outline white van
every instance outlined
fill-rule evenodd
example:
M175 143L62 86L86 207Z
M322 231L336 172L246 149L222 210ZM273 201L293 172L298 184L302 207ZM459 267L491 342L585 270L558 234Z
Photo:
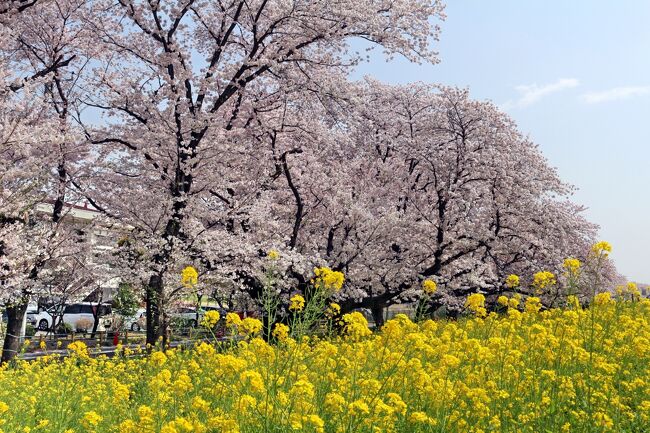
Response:
M78 325L86 325L90 324L90 330L94 321L93 313L99 307L99 318L111 314L111 308L110 304L99 304L88 302L83 302L66 305L63 311L63 323L70 325L75 331L81 327ZM32 312L28 312L27 321L38 330L42 331L46 331L52 328L52 323L54 319L55 313L52 309L47 309L36 313ZM98 330L104 330L100 319Z

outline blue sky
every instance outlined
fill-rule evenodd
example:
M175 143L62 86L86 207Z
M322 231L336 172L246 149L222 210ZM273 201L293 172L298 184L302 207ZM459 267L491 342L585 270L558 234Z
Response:
M572 200L588 207L587 218L601 226L600 236L614 245L613 257L620 272L633 281L650 283L650 28L650 2L626 0L614 2L600 0L542 1L492 0L448 0L447 19L442 25L441 41L437 44L441 60L439 65L416 65L400 59L387 63L379 52L372 56L370 62L359 67L353 77L371 75L385 82L398 83L421 81L468 87L476 99L488 99L500 106L515 119L521 130L535 141L563 179L579 188Z

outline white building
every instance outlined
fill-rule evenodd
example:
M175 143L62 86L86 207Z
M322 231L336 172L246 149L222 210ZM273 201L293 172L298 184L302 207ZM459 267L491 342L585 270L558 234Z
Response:
M90 205L86 203L82 205L65 203L64 208L63 215L63 221L69 223L79 225L81 229L84 226L88 226L87 234L88 240L96 253L102 253L114 249L117 244L120 234L116 229L107 227L105 224L93 224L97 218L101 216L101 213ZM110 278L100 284L103 290L102 297L104 301L111 299L119 285L119 280L116 278ZM42 203L37 206L37 212L50 215L53 211L53 203Z

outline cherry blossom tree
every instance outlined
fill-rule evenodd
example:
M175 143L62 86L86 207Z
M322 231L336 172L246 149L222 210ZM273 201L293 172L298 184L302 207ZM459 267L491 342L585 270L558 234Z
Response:
M361 123L361 139L377 149L377 156L387 161L396 160L394 170L402 191L395 205L404 211L410 238L394 241L400 253L400 262L419 273L420 278L434 278L443 288L435 300L457 311L461 308L466 294L479 289L496 293L504 289L504 277L513 272L530 277L533 272L543 269L557 269L565 257L582 255L594 238L596 228L581 215L581 208L566 201L573 189L561 181L533 143L519 133L514 123L490 103L471 100L466 90L415 85L391 87L370 82L370 97L374 104L365 104ZM394 284L399 287L406 279L400 277Z
M256 164L267 163L268 183L260 194L260 210L246 217L251 230L264 233L267 245L274 245L288 255L281 264L293 279L286 287L304 287L310 276L310 263L324 263L347 273L346 287L339 296L344 310L363 307L373 310L379 322L386 305L418 299L422 278L434 278L442 289L432 298L435 306L445 306L452 312L461 311L466 294L479 290L496 294L505 289L504 278L511 273L521 274L524 280L540 269L559 270L565 256L582 257L594 237L596 227L585 220L579 207L567 201L572 189L561 181L534 144L520 134L513 122L490 103L471 100L466 90L422 85L390 86L370 81L333 104L310 104L305 98L285 103L279 111L267 112L256 135L261 143ZM254 294L259 291L258 279L249 282Z
M14 14L22 13L27 9L35 5L39 0L6 0L2 6L0 6L0 16Z
M2 71L3 89L0 110L2 116L0 152L3 156L2 195L0 206L2 221L2 301L7 307L9 320L2 358L7 360L16 354L19 331L30 298L46 295L80 294L80 286L70 281L89 278L76 272L90 257L83 239L83 229L63 222L71 208L64 204L77 200L70 187L86 151L74 119L81 81L91 53L84 49L87 41L77 15L85 1L79 0L54 0L39 2L20 2L3 24L1 53L6 69Z
M99 0L13 0L0 10L0 48L5 66L0 68L0 151L3 157L0 260L6 283L1 298L21 307L47 283L49 293L79 296L77 274L95 282L98 272L142 288L147 307L147 342L165 341L171 303L178 299L219 286L227 298L260 298L270 267L282 274L275 282L283 297L308 288L314 266L329 266L346 274L346 286L335 297L345 311L369 307L379 324L388 305L420 299L422 279L435 279L440 290L430 298L433 308L444 307L453 314L461 312L466 295L478 289L495 296L505 290L504 277L515 272L527 283L538 269L559 271L564 257L586 257L597 228L582 217L582 208L569 201L572 187L562 182L534 144L520 133L512 120L490 103L471 99L467 90L418 83L392 87L375 81L351 82L346 74L365 57L349 46L355 38L412 61L437 62L437 54L432 49L444 11L439 1L409 0L318 1ZM112 266L99 269L80 227L64 223L70 201L87 200L123 237L101 261ZM199 283L191 288L180 279L181 270L190 264L200 271ZM265 253L277 248L281 256L271 264Z
M255 156L254 141L248 140L248 127L287 90L304 84L302 91L320 93L333 90L332 81L343 82L346 69L362 60L362 55L349 49L348 40L358 37L383 48L388 55L400 54L414 61L437 61L429 43L439 32L433 21L443 15L439 1L405 0L391 1L377 0L332 2L326 1L279 2L266 0L217 2L201 0L171 0L152 2L121 0L96 2L97 10L88 16L105 54L94 83L97 90L85 103L104 112L110 122L109 128L87 128L89 141L101 147L96 180L84 188L97 207L132 228L134 236L147 247L140 272L146 280L148 342L164 337L167 322L163 306L178 289L178 273L183 265L202 261L207 267L216 258L231 254L220 248L237 238L236 255L249 254L247 243L234 232L247 232L246 221L237 220L236 206L248 206L236 188L238 180L230 165L234 161ZM222 240L210 237L210 250L205 252L206 233L218 226L231 226Z

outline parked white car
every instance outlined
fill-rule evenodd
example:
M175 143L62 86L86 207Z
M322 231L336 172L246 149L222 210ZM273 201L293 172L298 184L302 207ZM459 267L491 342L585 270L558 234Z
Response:
M94 321L93 311L97 308L99 308L99 317L111 314L111 306L108 304L100 304L99 306L95 303L87 302L82 302L66 305L63 311L63 323L70 325L75 331L83 322L92 324ZM56 314L52 308L47 310L33 311L27 313L27 321L38 330L42 331L46 331L52 328L52 324ZM100 320L98 330L103 330L102 321Z
M120 329L127 329L134 332L142 331L146 329L146 308L139 308L132 317L123 318L115 314L113 315L104 317L101 322L105 329L115 329L117 326ZM200 308L197 322L197 309L190 307L177 306L169 313L169 317L172 323L172 327L186 328L187 327L196 327L205 314L205 310ZM224 311L223 316L226 316Z
M177 307L171 311L170 316L171 320L181 327L196 327L199 323L203 316L206 311L200 310L198 312L198 321L197 318L197 309L190 307Z
M125 324L126 329L136 332L140 331L146 328L146 308L139 308L136 312L132 317L126 319Z
M137 332L146 328L146 308L138 308L132 317L127 317L117 314L113 314L105 316L100 320L104 328L119 331L126 329Z

